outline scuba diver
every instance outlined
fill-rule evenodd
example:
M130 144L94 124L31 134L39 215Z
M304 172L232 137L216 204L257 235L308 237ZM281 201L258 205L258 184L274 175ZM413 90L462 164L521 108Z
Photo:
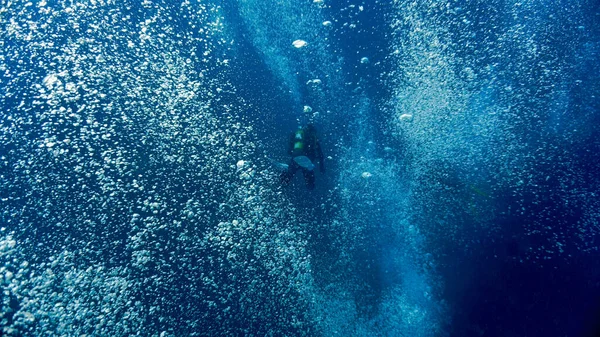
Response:
M294 176L298 169L302 169L308 189L314 189L315 185L314 163L318 158L321 173L325 173L324 158L320 144L316 134L316 128L310 123L304 127L299 129L291 134L289 145L289 154L293 157L287 169L281 173L281 180L283 184L288 184Z

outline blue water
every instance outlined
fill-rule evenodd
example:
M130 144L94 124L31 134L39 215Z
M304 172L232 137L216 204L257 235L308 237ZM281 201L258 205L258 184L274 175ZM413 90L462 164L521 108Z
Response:
M600 138L600 6L597 1L303 1L95 1L8 2L0 4L0 288L0 336L595 336L600 330L600 198ZM288 134L309 122L315 124L325 157L325 173L316 172L316 189L308 190L300 173L285 187L272 160L288 163ZM307 43L295 48L296 39Z

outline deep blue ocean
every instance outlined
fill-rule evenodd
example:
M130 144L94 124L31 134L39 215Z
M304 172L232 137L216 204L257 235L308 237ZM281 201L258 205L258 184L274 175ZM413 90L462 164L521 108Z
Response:
M547 1L417 0L362 1L320 0L138 0L0 1L0 336L459 336L464 337L497 336L600 336L600 3L596 0ZM323 172L315 161L315 189L308 189L300 169L288 185L281 182L282 164L292 164L289 135L308 124L314 125L323 155Z

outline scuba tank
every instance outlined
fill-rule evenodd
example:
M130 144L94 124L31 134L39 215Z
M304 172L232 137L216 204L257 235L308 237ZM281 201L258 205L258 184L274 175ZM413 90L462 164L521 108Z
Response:
M294 136L293 151L293 156L297 156L304 155L304 151L306 146L304 136L304 130L300 129L295 132Z

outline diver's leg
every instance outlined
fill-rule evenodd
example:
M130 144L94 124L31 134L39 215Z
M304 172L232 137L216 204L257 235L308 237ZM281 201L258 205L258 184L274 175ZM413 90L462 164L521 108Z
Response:
M315 177L314 170L311 170L303 169L304 176L307 187L307 188L311 190L315 188Z
M291 180L295 174L299 166L298 166L296 162L292 160L288 166L288 169L282 172L280 176L281 183L287 185Z

